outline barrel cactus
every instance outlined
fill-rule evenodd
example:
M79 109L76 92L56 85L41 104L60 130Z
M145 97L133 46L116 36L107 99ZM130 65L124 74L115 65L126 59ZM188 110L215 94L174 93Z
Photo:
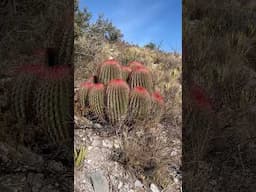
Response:
M113 79L122 78L121 67L119 63L115 60L108 60L99 66L99 67L97 71L100 84L101 83L106 84Z
M129 109L129 113L130 113L128 118L134 120L145 120L149 114L151 106L151 99L150 95L146 89L143 87L139 86L134 88L133 88L130 93Z
M34 114L33 106L31 101L34 96L34 91L36 87L37 79L39 74L43 72L44 68L42 65L38 65L30 64L29 65L25 65L18 68L17 71L17 75L15 79L14 78L13 86L11 92L12 107L14 114L16 118L19 122L28 122L29 120L33 120L33 118L32 118Z
M73 91L72 93L73 81L72 76L69 67L63 66L57 66L53 67L49 67L45 73L41 76L40 83L37 90L37 94L35 98L35 108L37 109L37 113L38 123L43 126L46 130L52 142L60 144L69 140L73 138L72 122L73 114L73 97L72 99Z
M93 87L94 83L90 82L84 82L80 84L79 93L79 104L82 110L82 115L85 115L86 108L87 108L89 104L88 101L88 95L91 88Z
M131 74L129 80L130 87L133 88L139 86L143 87L147 89L149 93L152 93L153 89L153 86L152 75L149 69L148 69L144 67L136 67Z
M151 98L152 102L151 113L151 120L152 118L155 122L159 122L163 113L164 109L164 100L160 93L158 92L153 92Z
M125 119L125 117L127 114L129 99L129 91L130 89L128 85L124 80L120 79L115 79L111 81L110 82L107 87L106 93L107 99L107 104L106 108L109 121L113 124Z
M105 115L104 116L105 100L104 102L105 96L105 88L104 84L100 83L96 83L98 84L94 84L90 90L88 98L90 109L96 116L98 119L103 120Z

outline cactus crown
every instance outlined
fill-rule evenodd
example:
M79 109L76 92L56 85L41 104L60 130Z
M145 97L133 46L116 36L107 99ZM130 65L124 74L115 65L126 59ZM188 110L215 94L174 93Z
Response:
M132 70L130 67L126 66L122 66L122 70L124 71L131 72Z
M119 62L113 59L110 59L105 61L104 60L103 65L106 64L110 64L111 66L111 64L115 65L118 64L119 66Z
M132 61L134 62L129 63L129 67L132 69L136 68L137 67L143 67L145 66L141 63L136 61Z
M142 86L138 86L134 88L133 91L139 94L140 94L144 95L149 96L149 94L147 90L143 87Z
M129 89L129 85L126 83L127 82L122 79L114 79L110 81L109 84L109 85L118 86L123 86Z
M93 87L94 85L94 83L88 82L82 82L80 85L81 88L88 88L89 89Z
M161 92L156 92L152 93L152 96L153 100L154 100L161 104L164 104L164 99L160 93Z
M104 89L104 84L100 83L96 83L98 84L94 84L92 87L93 89L98 90Z

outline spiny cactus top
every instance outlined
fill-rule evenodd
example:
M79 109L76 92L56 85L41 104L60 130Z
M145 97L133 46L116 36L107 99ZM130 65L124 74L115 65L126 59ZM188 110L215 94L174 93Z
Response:
M113 60L108 60L103 63L99 66L98 72L99 82L104 84L106 85L109 81L113 79L120 78L122 77L121 68L120 64L115 60L111 59Z
M134 62L129 63L129 67L133 70L137 67L143 67L145 66L141 63L136 61L132 61Z
M54 80L61 79L65 77L70 77L71 79L72 75L71 70L69 66L63 65L64 66L59 65L61 66L48 67L46 68L45 69L43 74L42 72L40 77L44 79Z
M15 71L18 73L28 74L32 74L37 75L44 73L45 69L45 66L38 64L28 64L24 65L17 67Z
M139 86L135 87L132 91L137 93L138 94L139 94L149 97L149 93L148 92L145 88L141 86Z
M156 91L157 92L152 93L152 99L159 103L159 104L163 105L164 103L164 99L162 95L161 96L160 92Z
M160 120L164 109L164 99L161 95L160 92L156 92L152 93L152 103L151 114L150 119L153 119L157 124Z
M126 88L129 89L129 85L126 83L127 82L122 79L114 79L110 81L108 85L109 86L119 86L117 87L122 86Z
M87 82L83 82L80 84L80 88L85 88L89 89L93 87L94 85L94 83L90 82L85 81Z

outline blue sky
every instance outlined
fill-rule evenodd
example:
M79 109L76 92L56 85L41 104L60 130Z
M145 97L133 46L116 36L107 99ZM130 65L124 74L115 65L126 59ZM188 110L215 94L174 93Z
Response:
M105 18L109 19L113 24L115 26L121 30L124 36L125 41L143 46L149 42L153 42L157 45L161 43L161 49L169 52L176 51L181 53L182 49L182 9L181 0L86 0L80 0L79 5L80 9L87 7L92 14L92 21L96 20L100 14L104 14Z

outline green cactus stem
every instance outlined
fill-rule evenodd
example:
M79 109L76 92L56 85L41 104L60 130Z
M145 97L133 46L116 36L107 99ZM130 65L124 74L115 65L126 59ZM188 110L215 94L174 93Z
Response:
M130 93L129 112L130 113L128 119L135 120L145 120L148 116L150 111L151 105L151 99L150 95L147 90L143 87L141 87L139 86L132 89Z
M148 69L144 67L136 67L132 72L129 79L129 83L131 88L133 88L139 86L143 87L147 89L149 93L152 93L153 89L153 84L152 75L149 69Z
M104 84L100 83L96 83L98 84L94 84L94 85L90 90L88 98L89 100L90 111L92 111L100 120L104 120L104 111L105 105L104 100L105 92L105 88Z
M128 85L124 80L120 79L115 79L111 81L110 82L107 87L106 93L107 97L107 108L106 106L107 114L108 118L111 123L114 124L123 120L125 120L126 115L127 115L129 100L129 93L130 89Z
M122 77L121 67L119 63L115 60L108 60L104 62L104 63L99 66L98 73L99 82L105 84L105 85L110 81L113 79L122 78L121 75Z

